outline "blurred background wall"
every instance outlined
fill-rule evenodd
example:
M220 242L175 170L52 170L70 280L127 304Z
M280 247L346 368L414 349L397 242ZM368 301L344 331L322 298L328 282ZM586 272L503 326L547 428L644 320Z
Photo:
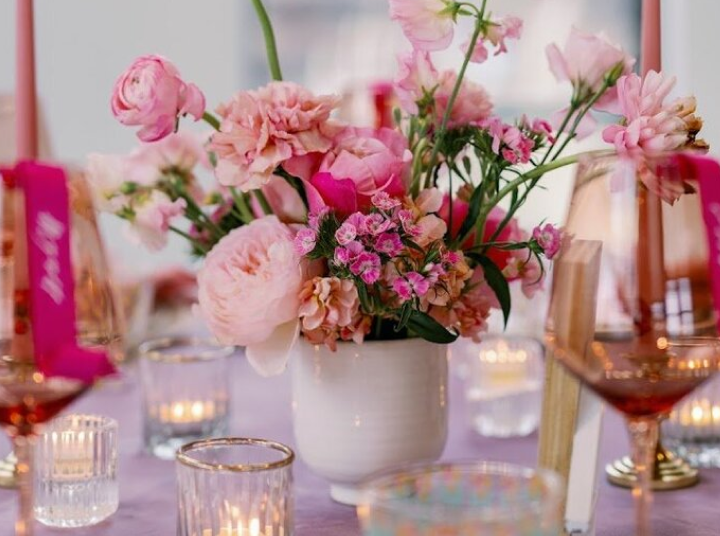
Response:
M139 54L159 52L175 61L185 78L200 85L213 105L228 98L235 90L255 87L267 81L263 41L249 0L103 0L35 0L39 95L54 155L65 161L81 163L88 152L128 152L136 143L133 131L117 124L109 112L109 98L114 79ZM266 0L275 24L286 78L302 82L317 91L340 91L394 76L396 53L408 46L387 15L387 0ZM545 46L554 41L563 42L573 24L586 31L603 31L633 54L638 54L640 0L496 0L490 2L495 13L520 15L526 22L522 41L511 45L511 53L473 67L469 76L489 88L499 112L508 118L523 112L544 117L565 104L570 87L556 83L546 67ZM705 138L720 148L720 74L714 58L720 51L720 34L714 26L720 18L720 3L715 0L664 0L664 70L680 76L679 93L696 93L706 124ZM105 221L108 241L120 264L134 271L147 271L156 266L188 261L182 244L176 242L164 253L155 256L128 245L119 233L117 222ZM535 195L521 216L529 224L546 215L551 222L563 220L572 174L559 172L546 181L547 190ZM14 72L14 0L0 1L0 94L12 92ZM437 63L447 67L459 65L460 54L456 46L437 56ZM598 135L582 145L588 147L600 144Z

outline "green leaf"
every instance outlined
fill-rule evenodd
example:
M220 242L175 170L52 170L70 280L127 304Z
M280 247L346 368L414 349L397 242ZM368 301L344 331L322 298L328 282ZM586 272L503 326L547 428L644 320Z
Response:
M407 324L408 328L424 339L439 344L448 344L454 342L458 336L448 330L427 314L416 310L411 311Z
M407 326L411 314L413 310L412 307L412 303L408 300L403 306L400 313L398 323L395 325L394 330L396 333L400 331Z
M461 226L456 238L464 237L472 228L474 226L479 215L483 194L483 188L479 186L473 191L469 204L469 210Z
M465 255L478 263L483 269L485 278L488 284L496 295L500 304L503 313L505 326L507 326L511 308L511 297L508 283L502 272L492 260L486 256L472 252L466 252Z
M368 314L372 313L372 307L369 295L365 284L356 282L356 286L358 290L359 301L364 312Z

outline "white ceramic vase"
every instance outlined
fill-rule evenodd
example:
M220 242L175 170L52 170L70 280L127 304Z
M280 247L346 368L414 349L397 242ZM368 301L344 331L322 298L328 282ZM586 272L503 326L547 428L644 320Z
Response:
M360 482L373 473L401 464L435 460L441 455L446 442L448 417L447 394L447 347L430 343L421 339L389 341L368 341L362 344L339 343L336 353L325 347L312 345L301 339L296 346L292 364L295 438L300 456L313 471L330 482L332 499L345 504L358 504Z

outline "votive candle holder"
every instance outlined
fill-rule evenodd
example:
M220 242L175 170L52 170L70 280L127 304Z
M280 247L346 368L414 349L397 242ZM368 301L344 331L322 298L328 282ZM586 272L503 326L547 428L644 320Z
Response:
M161 459L174 460L177 449L184 444L200 439L227 435L230 411L229 358L235 351L234 347L221 346L209 340L177 337L153 340L143 344L139 347L144 424L143 428L146 450Z
M118 442L118 422L103 416L73 414L57 418L47 424L36 442L35 471L35 515L37 520L48 526L66 528L89 526L99 523L114 513L118 508L117 454Z
M295 455L289 447L277 442L260 439L238 438L218 438L194 442L183 446L177 453L178 505L178 527L177 536L293 536L293 509L294 503L292 466Z

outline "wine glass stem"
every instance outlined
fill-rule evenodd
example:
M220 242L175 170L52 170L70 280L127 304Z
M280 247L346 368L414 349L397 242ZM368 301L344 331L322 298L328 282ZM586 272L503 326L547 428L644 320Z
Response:
M19 513L15 528L15 532L16 536L32 536L34 532L34 500L33 463L34 436L30 435L16 435L13 439L14 450L17 460L16 472L17 476L17 483L19 495Z
M636 536L651 536L650 511L652 499L652 474L654 467L654 460L658 438L659 428L659 423L656 417L634 417L627 420L631 441L633 462L635 466L637 477L632 492L635 501L636 517Z

